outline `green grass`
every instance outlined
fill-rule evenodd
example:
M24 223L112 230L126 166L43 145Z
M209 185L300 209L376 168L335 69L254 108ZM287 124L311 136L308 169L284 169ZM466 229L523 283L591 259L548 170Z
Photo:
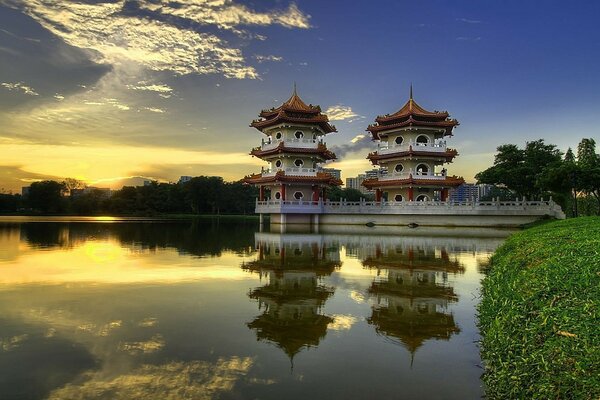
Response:
M585 217L543 224L514 234L497 251L491 259L491 267L482 284L482 300L479 306L479 325L482 335L481 352L485 367L484 380L488 399L600 399L600 217Z

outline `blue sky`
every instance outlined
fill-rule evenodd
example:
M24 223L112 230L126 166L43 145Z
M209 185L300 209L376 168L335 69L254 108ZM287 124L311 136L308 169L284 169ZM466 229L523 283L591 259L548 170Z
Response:
M327 143L342 156L337 164L346 178L370 167L365 156L376 144L359 138L377 115L396 111L405 103L412 82L416 101L428 109L446 110L461 122L449 144L461 154L448 169L472 182L474 174L492 164L496 146L543 138L565 150L586 136L600 140L599 130L594 124L600 103L598 66L600 59L600 2L519 1L370 1L271 1L247 2L228 0L162 0L61 2L46 0L0 0L0 188L15 190L33 180L75 177L100 186L117 186L146 177L174 181L181 175L221 175L232 181L260 169L261 162L247 155L250 148L260 143L261 134L247 126L261 109L278 105L289 97L295 80L301 98L328 110L339 132L330 136Z

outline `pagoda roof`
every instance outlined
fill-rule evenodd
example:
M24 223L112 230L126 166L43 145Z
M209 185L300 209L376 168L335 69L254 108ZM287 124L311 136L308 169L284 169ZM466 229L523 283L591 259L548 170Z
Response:
M284 171L279 171L274 175L263 177L262 174L255 174L247 176L243 179L243 182L249 184L281 183L301 183L324 184L335 186L339 186L344 183L340 180L328 173L322 172L317 172L316 176L286 175Z
M447 162L451 162L458 154L457 149L448 149L444 152L439 152L425 151L416 150L412 146L406 151L401 151L393 153L383 154L378 154L378 152L373 152L368 154L367 158L376 166L380 160L386 160L403 157L408 157L415 156L429 158L443 158Z
M262 150L261 147L257 147L251 150L250 155L252 155L260 158L272 155L288 153L301 154L316 154L321 156L325 160L333 160L337 159L336 154L327 149L326 145L319 143L317 148L310 148L290 147L286 146L284 141L281 141L277 147L267 150Z
M298 95L294 85L294 91L290 98L279 107L261 111L258 119L251 122L250 126L262 131L267 128L283 122L318 125L324 133L338 132L334 125L329 124L328 116L322 113L320 106L307 105Z
M395 113L377 116L375 120L375 124L369 126L366 130L371 132L374 140L379 139L380 132L409 126L430 127L442 129L445 131L445 135L452 135L452 128L460 123L455 119L450 119L447 111L428 111L418 104L413 98L411 85L410 96L408 101Z
M465 182L462 177L453 176L449 176L444 179L420 179L411 177L403 179L388 180L370 179L364 180L362 184L368 189L385 187L408 186L432 186L436 187L459 186Z

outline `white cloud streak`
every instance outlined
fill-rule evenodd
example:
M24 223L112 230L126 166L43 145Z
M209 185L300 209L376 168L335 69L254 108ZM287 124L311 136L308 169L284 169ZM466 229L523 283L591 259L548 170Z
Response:
M11 91L19 91L26 95L35 96L39 96L39 92L38 94L32 87L26 85L22 82L13 82L15 83L2 82L0 85L1 86Z
M353 111L351 107L338 104L339 105L334 105L327 108L325 112L328 116L331 121L337 121L348 120L348 122L352 122L358 119L365 118L357 114Z

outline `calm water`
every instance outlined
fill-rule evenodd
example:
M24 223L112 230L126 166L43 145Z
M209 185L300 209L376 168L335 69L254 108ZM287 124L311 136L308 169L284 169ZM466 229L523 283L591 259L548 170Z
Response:
M417 399L470 399L482 397L480 363L474 314L482 268L508 232L495 231L356 228L329 228L319 233L259 232L255 223L213 221L176 223L96 221L10 222L0 219L0 398L101 399L310 399L359 399L370 398Z

